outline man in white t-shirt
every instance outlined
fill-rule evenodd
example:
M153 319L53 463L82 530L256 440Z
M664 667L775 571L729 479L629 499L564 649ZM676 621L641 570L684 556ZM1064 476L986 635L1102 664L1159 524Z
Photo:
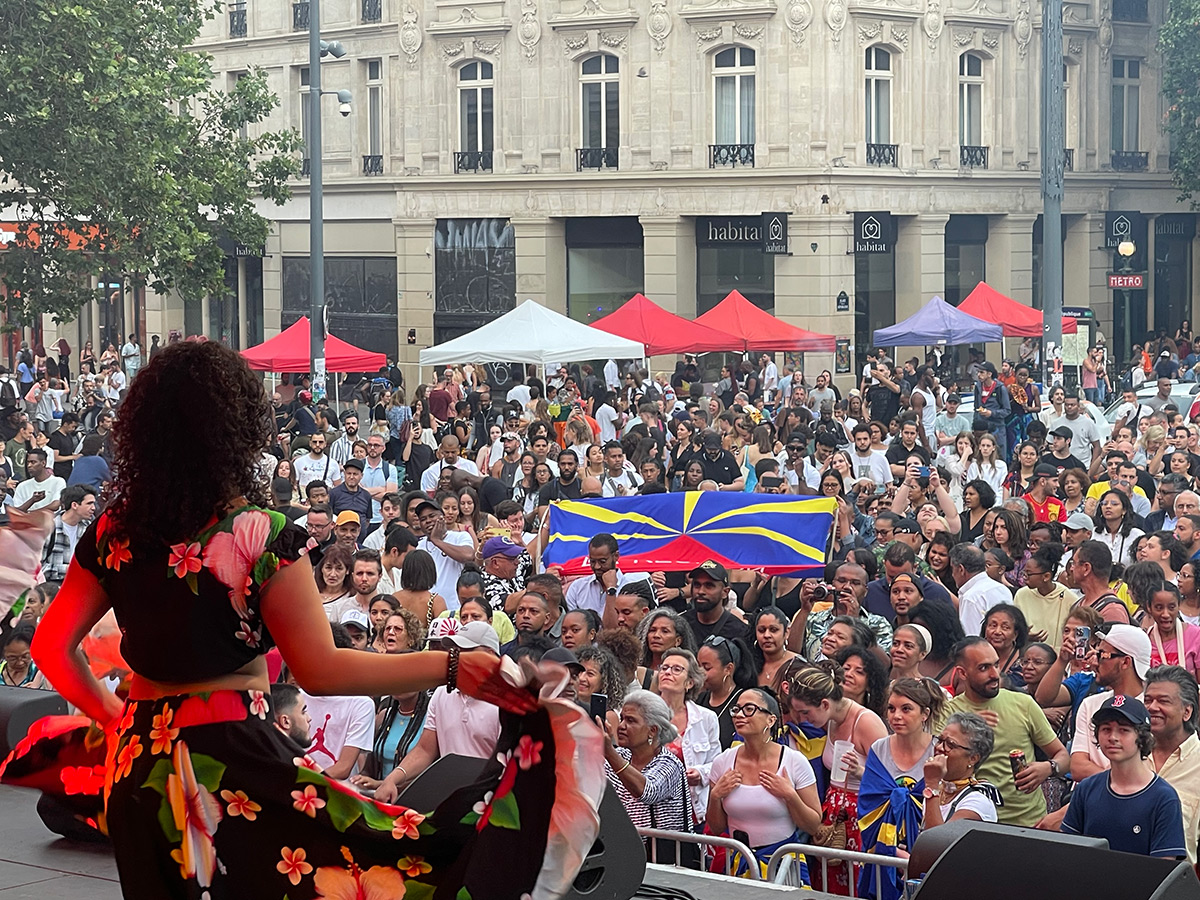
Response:
M853 478L857 481L868 479L881 486L885 486L893 481L890 467L885 456L882 452L871 449L871 429L864 423L859 423L852 431L854 447L850 454Z
M371 751L374 741L375 717L374 703L371 698L356 696L314 696L301 691L311 720L311 743L307 752L329 777L343 780L358 772L361 754ZM334 629L335 644L342 649L354 649L346 632L339 627Z
M49 507L56 507L62 492L67 486L63 478L55 476L47 463L47 452L40 448L29 449L26 455L26 473L29 477L16 486L11 505L23 511L38 510Z
M618 433L625 417L615 409L615 399L611 394L606 396L602 403L597 409L594 416L600 427L599 440L603 443L617 439Z
M440 458L426 468L421 477L421 490L427 493L431 493L436 489L443 469L448 468L460 469L476 476L480 475L478 468L474 462L461 456L461 446L458 438L452 435L447 435L442 438L439 447Z
M761 383L764 399L766 399L769 403L778 385L778 368L769 354L764 353L760 358L760 362L762 366L761 375Z
M1110 762L1096 742L1091 724L1092 717L1106 700L1117 693L1142 700L1145 678L1151 667L1151 642L1146 632L1136 626L1118 623L1110 626L1107 634L1103 636L1095 655L1096 684L1104 690L1084 698L1077 709L1075 732L1071 749L1071 778L1077 783L1089 776L1110 768Z
M443 597L449 610L456 611L459 606L456 589L458 577L462 572L464 564L474 561L475 547L473 539L469 533L449 531L440 507L431 500L425 499L416 504L415 511L422 534L418 542L418 548L427 551L433 558L437 573L434 591Z
M604 460L605 470L600 479L602 486L602 494L605 498L633 496L642 483L641 478L625 466L625 457L623 448L620 442L613 440L604 444Z
M324 434L317 433L310 436L309 443L309 452L294 459L292 465L299 489L303 492L310 481L322 480L329 488L341 483L343 479L341 467L326 454L327 438Z

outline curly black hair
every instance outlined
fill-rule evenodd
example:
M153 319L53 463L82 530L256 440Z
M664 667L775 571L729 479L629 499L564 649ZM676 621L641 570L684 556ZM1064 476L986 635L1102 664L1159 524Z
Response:
M260 457L273 436L273 420L269 398L260 382L237 353L215 341L184 341L164 347L133 379L113 430L115 460L114 499L107 512L116 530L136 543L170 543L191 539L234 499L244 496L250 504L268 506Z

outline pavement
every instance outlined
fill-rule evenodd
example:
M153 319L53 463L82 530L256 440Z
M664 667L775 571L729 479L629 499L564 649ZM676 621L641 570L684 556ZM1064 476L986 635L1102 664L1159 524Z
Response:
M76 843L59 837L44 826L36 811L38 792L0 785L0 900L75 900L82 897L91 900L121 900L121 890L111 849L104 845Z

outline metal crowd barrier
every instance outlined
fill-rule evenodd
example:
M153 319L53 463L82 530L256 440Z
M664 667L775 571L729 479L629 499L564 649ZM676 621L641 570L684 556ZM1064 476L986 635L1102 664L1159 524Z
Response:
M767 880L773 884L799 886L795 865L798 855L804 855L811 874L814 860L820 860L823 885L829 885L829 862L833 859L847 864L872 865L876 867L876 879L878 883L881 868L894 868L906 873L909 860L883 855L829 848L799 843L791 843L782 846L773 853L768 863ZM753 859L753 853L747 845L740 841L726 837L639 827L637 831L642 838L655 838L672 841L678 844L689 843L704 847L721 848L739 852L747 859ZM749 865L749 880L762 880L757 865ZM656 842L650 841L651 863L658 863ZM850 897L857 897L857 879L851 878ZM725 874L730 875L730 852L725 855ZM662 860L665 864L679 865L678 849L675 860Z
M767 880L775 884L800 886L798 880L794 877L793 868L798 854L804 854L811 876L814 858L820 860L823 886L828 890L829 880L828 865L831 860L838 860L848 864L871 865L876 867L876 883L880 882L881 868L894 868L906 873L908 866L908 859L831 848L791 842L779 848L772 855L768 864ZM849 886L851 898L857 897L857 879L851 877Z

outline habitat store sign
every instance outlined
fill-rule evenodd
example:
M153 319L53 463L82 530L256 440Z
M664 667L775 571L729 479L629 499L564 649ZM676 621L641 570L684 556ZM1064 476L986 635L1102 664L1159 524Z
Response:
M877 211L873 212L854 212L854 254L889 253L894 247L894 226L890 212Z
M696 221L696 246L704 248L735 247L755 247L768 254L783 255L788 254L788 212L773 212L752 216L728 216L698 217Z

